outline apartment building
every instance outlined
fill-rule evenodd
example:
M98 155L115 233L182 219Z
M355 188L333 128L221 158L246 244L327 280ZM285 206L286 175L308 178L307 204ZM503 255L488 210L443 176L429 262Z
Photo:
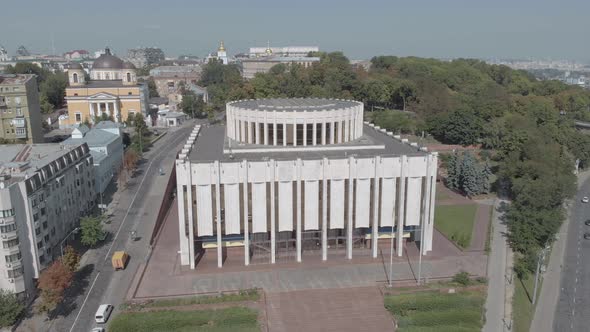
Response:
M10 143L41 143L44 141L42 129L42 120L39 99L38 88L35 75L29 74L5 74L0 76L0 139Z

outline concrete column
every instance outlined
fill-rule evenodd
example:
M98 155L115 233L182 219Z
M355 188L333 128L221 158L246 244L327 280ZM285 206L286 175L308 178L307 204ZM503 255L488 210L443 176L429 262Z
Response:
M336 143L342 143L343 135L343 121L340 119L338 122L337 138Z
M381 160L381 156L376 156L374 160L375 164L375 173L373 191L373 219L371 240L372 246L372 257L377 259L378 253L378 238L379 216L379 187L381 172L380 173Z
M276 215L275 208L275 185L276 163L272 158L270 161L271 175L270 188L271 208L270 225L271 247L271 263L275 265L276 259L276 234L275 213Z
M344 122L344 126L343 131L344 129L344 135L343 142L348 142L350 138L350 126L349 115L347 114L347 116ZM346 112L348 113L350 112Z
M312 138L312 142L313 146L316 146L317 144L317 122L314 116L312 132L313 137ZM314 114L315 116L315 113Z
M427 157L426 176L424 182L424 193L421 199L420 232L420 250L423 255L427 254L426 253L425 242L426 231L427 232L428 212L430 200L430 180L431 182L430 169L431 157L429 154Z
M242 160L243 178L242 180L243 184L243 205L244 227L243 225L244 233L244 262L245 266L248 266L250 261L249 234L249 218L248 195L248 165L246 160Z
M188 232L189 230L188 239L189 259L190 265L190 269L195 269L195 263L194 240L194 211L193 206L192 185L193 187L192 180L192 169L190 161L185 164L188 169L186 173L188 181L187 190L187 194L188 198L187 200L189 205L188 212Z
M277 125L276 116L276 112L273 111L273 143L272 141L273 146L276 146L277 144Z
M283 122L283 146L286 146L287 144L287 126L286 122Z
M118 101L116 101L114 102L115 114L115 122L117 123L121 121L122 119L120 113L119 105Z
M304 118L303 129L303 146L307 146L307 122Z
M301 202L302 198L301 191L301 159L298 158L296 164L296 177L297 203L296 208L297 208L296 231L296 242L297 262L301 262L302 250L301 240L302 234L301 235L302 220L301 216L302 212L302 206Z
M327 189L328 171L327 173L328 167L328 159L324 157L322 164L322 196L322 260L325 261L327 260L327 230L328 232L327 223L327 210L328 198L327 194L328 188Z
M110 117L113 116L111 112L111 104L112 103L108 102L106 104L107 115Z
M327 136L326 127L326 122L322 122L321 127L321 143L322 145L326 145L326 134Z
M260 144L260 130L258 121L253 123L254 129L254 143L256 144Z
M263 125L263 133L264 137L263 142L264 145L268 145L269 144L268 139L269 141L269 137L268 126L269 126L268 122L265 122Z
M293 146L297 146L297 121L295 118L293 121Z
M243 120L239 120L240 124L240 140L241 142L245 142L246 141L245 128L245 122Z
M222 231L221 224L220 189L220 175L221 173L219 160L214 162L215 173L215 177L216 183L215 182L216 214L216 221L217 243L217 262L218 268L221 268L223 264L223 254Z
M348 159L349 159L349 171L348 194L348 210L347 241L347 258L352 260L352 246L353 224L353 199L354 195L353 194L354 174L353 170L354 166L354 159L351 155Z
M430 156L431 160L430 165L429 176L431 176L429 204L428 214L427 233L428 236L425 242L425 248L428 252L432 250L433 232L433 227L435 207L436 185L437 172L438 160L438 152L433 152Z
M330 124L330 129L329 133L330 137L330 144L334 144L335 142L334 132L335 133L334 127L335 123L333 120Z
M248 131L247 129L248 138L248 142L249 144L253 144L254 142L254 137L253 129L254 129L251 121L248 121L247 123Z
M405 222L405 197L406 191L405 189L406 185L407 163L407 156L405 155L400 156L401 162L401 172L400 181L399 198L399 202L397 223L397 232L396 236L397 246L397 254L400 258L403 254L403 230Z
M177 193L177 203L178 213L180 248L180 255L181 265L189 265L189 239L187 226L185 222L189 216L185 214L185 200L190 204L188 197L185 197L183 190L183 185L186 185L187 189L191 188L180 180L178 184L176 189ZM189 176L186 173L186 167L187 163L185 162L183 163L177 163L176 168L176 172L179 176L180 179L185 179ZM191 212L190 207L188 210L189 214Z

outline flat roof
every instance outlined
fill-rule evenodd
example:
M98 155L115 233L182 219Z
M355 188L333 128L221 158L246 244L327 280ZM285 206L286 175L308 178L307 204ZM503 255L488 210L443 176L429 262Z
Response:
M232 106L246 109L270 111L302 112L305 111L321 111L354 107L360 105L360 102L349 100L330 99L322 98L273 98L271 99L266 99L246 100L236 101L231 103Z
M402 155L425 155L426 153L413 146L401 142L388 135L377 130L367 125L363 127L363 136L355 141L340 144L322 145L313 146L313 148L326 148L321 150L311 151L300 150L303 147L256 145L240 145L226 136L225 125L217 125L213 126L202 126L188 157L191 161L196 163L218 161L239 161L245 159L251 161L268 159L283 160L293 160L299 158L306 160L316 160L326 157L334 159L343 158L352 155L363 157ZM259 148L262 152L239 152L240 149L252 149ZM224 149L229 148L230 140L233 154L224 153ZM284 151L286 148L293 151ZM274 149L282 151L271 151Z

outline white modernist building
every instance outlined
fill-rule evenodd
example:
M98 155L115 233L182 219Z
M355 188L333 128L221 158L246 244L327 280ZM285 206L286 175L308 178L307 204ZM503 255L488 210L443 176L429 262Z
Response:
M216 251L218 266L222 266L225 256L240 251L246 265L255 262L273 263L286 260L301 261L314 254L324 260L333 255L340 255L350 259L357 253L364 252L377 259L380 246L388 246L395 239L397 255L402 255L405 238L419 242L423 254L432 250L433 222L437 164L437 154L428 152L386 131L363 122L363 104L355 101L327 99L264 99L231 102L226 105L227 126L196 126L176 161L177 187L181 264L195 268L195 256L210 250Z

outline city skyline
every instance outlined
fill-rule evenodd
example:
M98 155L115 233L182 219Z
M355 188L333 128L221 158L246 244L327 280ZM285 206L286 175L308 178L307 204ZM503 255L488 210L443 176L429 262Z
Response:
M583 42L584 32L590 30L590 22L582 15L590 8L590 4L572 0L557 4L546 1L522 1L516 4L503 0L483 5L461 0L446 1L443 5L431 0L419 1L413 4L372 0L359 4L348 1L335 4L326 3L318 4L305 0L294 3L276 3L265 0L255 0L246 4L232 1L223 4L193 3L180 0L172 0L165 4L151 0L142 2L142 9L138 5L105 0L93 8L91 16L85 5L71 0L59 0L49 3L37 3L30 1L6 4L3 8L15 14L6 16L0 23L0 30L14 32L3 36L0 42L13 55L19 45L23 45L33 52L48 54L59 54L74 49L96 50L108 45L122 56L127 49L142 46L160 47L169 55L193 54L202 57L216 49L220 40L224 41L229 54L244 52L251 46L265 46L268 40L273 45L318 45L322 51L342 51L351 59L367 59L375 55L392 55L446 58L462 57L485 58L546 58L590 61L590 46ZM32 4L38 9L33 12L28 10ZM109 24L101 23L104 17Z

